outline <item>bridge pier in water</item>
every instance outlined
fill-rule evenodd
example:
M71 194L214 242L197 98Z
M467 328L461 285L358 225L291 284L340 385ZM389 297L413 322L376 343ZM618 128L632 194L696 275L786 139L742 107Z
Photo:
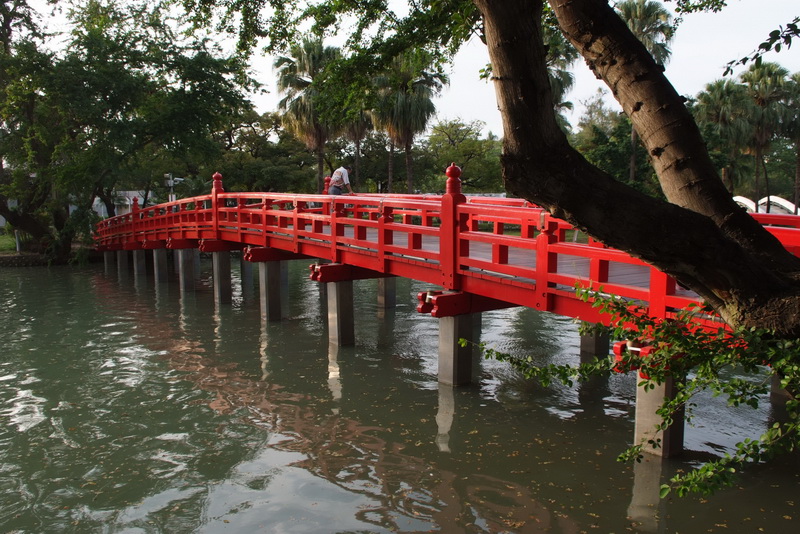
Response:
M117 250L116 253L117 273L120 280L127 278L129 270L128 267L128 258L129 258L127 250Z
M656 427L661 423L661 416L656 413L666 398L673 399L677 393L680 378L668 377L663 383L654 385L653 389L647 389L643 386L637 385L635 411L634 444L643 444L642 452L664 457L666 458L678 455L683 452L685 424L683 410L674 416L674 422L666 429L656 431ZM649 443L650 439L660 443L660 447L655 448Z
M110 275L112 271L116 266L116 259L114 251L103 251L104 265L104 271L106 275Z
M440 384L454 386L468 385L473 381L474 353L471 342L475 341L475 317L480 318L481 313L465 314L439 318L438 369L438 379ZM460 339L464 339L471 343L461 346Z
M396 277L386 277L377 279L377 289L378 309L390 309L396 307Z
M213 282L215 302L217 305L224 304L230 304L232 299L231 264L230 251L221 251L219 252L212 252Z
M176 261L179 277L179 287L181 292L188 291L194 287L195 274L194 255L192 249L178 249L176 252Z
M134 277L140 280L145 278L147 273L146 262L146 251L142 249L132 250L133 255L133 259Z
M590 332L592 333L580 333L580 359L581 363L590 362L596 357L601 356L606 356L609 354L610 340L608 333Z
M153 258L154 280L156 284L166 283L168 278L168 265L167 250L163 248L152 249Z
M263 319L270 322L280 321L284 318L285 308L283 305L284 297L288 289L288 264L284 261L267 261L259 263L259 295L261 306L261 314Z
M329 343L339 346L351 346L355 344L354 321L353 284L352 280L340 281L326 283Z

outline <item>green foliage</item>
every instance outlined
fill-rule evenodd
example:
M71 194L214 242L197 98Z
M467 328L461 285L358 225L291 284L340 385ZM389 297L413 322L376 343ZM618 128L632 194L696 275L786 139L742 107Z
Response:
M800 17L795 17L793 20L775 30L771 31L767 38L760 44L756 50L741 59L732 61L727 64L724 75L730 75L734 68L739 65L745 65L749 62L754 63L757 67L761 64L764 54L770 51L780 52L782 48L790 48L794 38L800 37Z
M636 180L631 183L629 170L631 146L631 123L627 116L623 114L598 115L599 123L589 122L582 122L583 126L575 136L576 148L583 154L586 159L621 182L625 183L646 194L653 196L660 196L660 186L645 149L640 143L636 144Z
M14 234L5 232L6 233L0 233L0 252L12 252L16 251L16 244Z
M692 319L711 313L708 308L691 307L681 311L673 319L665 321L648 316L646 309L636 303L586 290L578 289L579 298L590 301L609 317L609 327L593 326L608 332L612 339L629 340L629 345L650 346L654 350L645 356L635 351L627 351L619 361L604 357L578 366L562 365L535 365L531 357L520 358L498 352L482 345L486 357L508 362L529 378L537 379L544 387L556 380L569 386L594 376L607 376L611 371L624 372L639 369L641 381L638 385L647 389L661 383L668 377L677 377L678 391L673 399L666 399L658 411L662 421L654 431L666 429L679 414L684 413L687 421L692 421L695 396L702 390L726 399L729 406L747 406L755 408L764 400L774 375L785 390L794 395L800 392L800 340L779 339L769 332L750 329L730 330L723 328L708 330L698 326ZM687 473L676 475L662 490L662 497L674 490L681 497L690 492L710 493L733 483L736 474L744 465L771 460L777 454L793 451L800 443L800 412L797 399L793 398L786 403L787 419L775 423L757 438L745 438L734 450ZM640 460L645 447L660 447L656 439L636 444L620 455L622 461Z
M70 239L78 235L81 221L69 221L81 210L89 210L95 197L100 197L113 214L115 188L149 191L157 188L165 170L153 164L181 157L201 162L220 155L220 147L213 135L230 119L248 107L243 92L254 87L240 58L226 57L206 39L190 39L181 34L181 25L162 4L138 3L123 6L91 0L70 5L69 33L61 36L57 47L48 41L24 38L12 39L4 49L1 65L0 117L3 129L0 139L0 155L6 168L0 177L0 212L59 256L70 253Z
M500 165L501 144L500 140L492 136L486 139L481 138L481 124L478 120L467 124L457 120L436 123L432 128L425 147L432 164L428 169L425 181L443 183L444 171L451 162L456 162L462 171L461 179L464 192L502 192L504 188ZM436 188L429 187L425 190L432 191L443 189L443 184Z
M768 194L782 196L791 200L794 196L794 181L798 166L796 155L792 158L790 145L794 140L799 123L796 109L797 82L778 63L752 63L749 69L741 74L738 79L720 79L709 83L690 104L690 108L708 144L710 155L719 165L724 182L732 193L760 199Z

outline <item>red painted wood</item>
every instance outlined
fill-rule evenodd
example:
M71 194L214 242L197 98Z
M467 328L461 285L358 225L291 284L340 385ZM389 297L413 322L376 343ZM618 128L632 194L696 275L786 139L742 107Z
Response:
M676 285L674 280L629 255L590 240L582 243L574 240L575 231L568 223L551 217L549 213L521 199L469 196L461 194L458 167L450 166L446 195L361 194L349 196L273 193L225 193L221 176L215 178L211 194L138 209L131 213L103 220L96 226L95 247L103 251L160 248L197 248L200 241L225 250L243 248L248 261L273 261L302 258L321 258L347 269L330 268L337 277L364 278L363 274L407 277L445 288L448 292L469 297L442 297L441 313L453 313L469 301L468 309L495 309L491 306L525 306L593 322L604 322L608 320L575 295L575 286L590 287L647 304L653 316L672 319L681 308L699 300L696 295ZM800 216L760 214L754 216L792 252L800 251ZM698 317L697 322L708 326L720 325L713 317Z

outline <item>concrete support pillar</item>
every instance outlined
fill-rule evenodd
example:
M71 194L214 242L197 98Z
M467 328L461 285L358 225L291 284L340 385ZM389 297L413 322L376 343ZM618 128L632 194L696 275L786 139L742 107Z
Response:
M466 314L449 317L443 317L439 319L438 376L440 384L457 386L469 384L472 379L473 353L471 345L462 348L457 341L462 338L470 340L474 340L474 314Z
M634 444L643 443L642 451L651 454L667 458L680 454L683 450L684 426L684 415L682 410L674 415L674 423L665 430L656 432L655 428L661 421L661 417L656 413L666 398L673 399L677 391L678 379L669 376L662 384L655 384L654 389L646 390L641 386L637 386L635 417ZM654 448L647 442L651 440L660 440L660 447Z
M378 284L377 289L378 308L383 309L396 308L396 277L388 277L386 278L379 278L377 281Z
M156 284L162 283L166 283L168 278L168 272L167 249L154 249L153 252L154 278Z
M341 346L355 345L354 326L353 281L349 281L333 282L327 283L328 322L329 330L329 342Z
M117 267L118 277L121 279L127 278L129 272L128 267L128 251L124 250L116 250Z
M104 251L103 255L104 259L104 270L106 275L110 275L115 267L116 265L116 255L114 251Z
M240 255L240 278L242 298L249 299L254 293L254 286L253 263L249 261L244 260L244 255Z
M133 250L133 257L134 277L137 279L144 279L146 276L146 250Z
M605 332L600 334L593 332L588 334L581 334L580 339L580 359L581 363L586 363L591 361L596 357L609 355L610 341L608 333Z
M176 263L178 268L179 280L179 284L181 292L188 291L194 288L195 278L195 249L176 249L177 259Z
M232 300L231 264L229 251L222 251L218 252L212 252L213 277L215 302L217 305L222 304L230 304Z
M268 261L259 263L259 288L262 319L272 322L279 321L283 318L282 293L283 286L281 272L281 261Z

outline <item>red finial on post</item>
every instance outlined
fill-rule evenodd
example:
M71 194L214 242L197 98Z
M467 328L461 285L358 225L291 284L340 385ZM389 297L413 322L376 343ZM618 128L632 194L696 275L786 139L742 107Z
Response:
M138 197L134 196L132 202L133 202L132 207L132 211L135 212L139 211L140 207L139 206L139 201Z
M456 166L454 162L446 169L446 176L448 177L446 181L446 194L461 194L461 183L460 179L461 171L460 167Z
M219 192L225 192L222 183L222 177L221 173L217 172L212 176L213 183L212 184L212 191Z
M325 176L324 181L324 185L322 194L328 195L326 194L328 194L331 178L331 176Z

